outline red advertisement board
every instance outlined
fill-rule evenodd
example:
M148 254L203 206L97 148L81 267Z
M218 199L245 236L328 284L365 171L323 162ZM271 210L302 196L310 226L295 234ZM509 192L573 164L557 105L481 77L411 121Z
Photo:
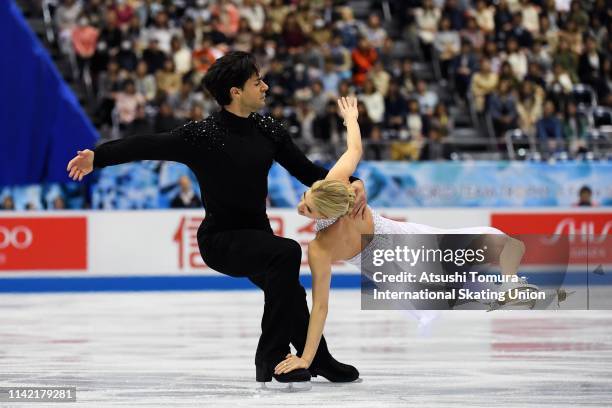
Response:
M612 264L612 241L610 234L612 227L612 212L583 213L491 213L491 226L495 227L510 235L515 236L520 239L526 244L527 250L523 262L534 264L564 263L559 261L564 259L571 264L597 265L602 264Z
M14 217L0 218L0 271L15 270L83 270L87 268L87 222L86 217Z

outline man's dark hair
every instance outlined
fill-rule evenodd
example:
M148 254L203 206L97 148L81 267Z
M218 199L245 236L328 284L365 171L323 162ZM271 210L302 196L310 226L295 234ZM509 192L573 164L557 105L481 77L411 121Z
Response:
M239 51L231 52L216 60L214 64L209 69L203 79L204 86L221 106L229 105L231 103L230 88L235 87L243 89L245 82L254 74L259 75L259 69L253 56L249 53Z
M581 196L584 193L592 194L592 191L590 187L585 185L580 188L579 193Z

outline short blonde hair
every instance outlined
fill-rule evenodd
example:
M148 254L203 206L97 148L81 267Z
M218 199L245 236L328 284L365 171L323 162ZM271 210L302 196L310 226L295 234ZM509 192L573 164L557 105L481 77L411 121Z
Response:
M313 203L317 211L326 219L342 217L347 214L353 209L355 202L355 192L352 186L346 184L339 180L319 180L313 184L310 190Z

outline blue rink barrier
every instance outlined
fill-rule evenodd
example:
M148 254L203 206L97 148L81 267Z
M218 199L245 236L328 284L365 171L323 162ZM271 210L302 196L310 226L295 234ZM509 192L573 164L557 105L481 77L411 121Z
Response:
M245 278L234 278L223 275L216 276L137 276L87 277L53 277L43 278L35 277L13 278L0 278L0 293L50 293L73 292L120 292L143 291L212 291L251 290L258 288ZM518 273L529 277L529 282L538 285L586 285L586 274L582 272L570 272L559 282L560 277L559 273L545 272L539 272L531 274L527 271ZM333 289L357 289L361 287L361 276L357 274L337 274L332 276L331 285ZM612 274L598 275L590 274L589 285L595 286L612 285ZM303 287L312 288L311 276L306 275L300 277Z

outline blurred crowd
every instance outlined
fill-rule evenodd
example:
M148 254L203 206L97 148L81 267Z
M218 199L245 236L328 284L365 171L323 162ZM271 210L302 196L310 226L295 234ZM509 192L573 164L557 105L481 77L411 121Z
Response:
M66 55L74 55L81 76L89 83L94 96L92 113L95 124L103 130L114 129L110 137L126 137L134 133L166 131L186 121L202 119L218 107L201 85L201 79L214 60L230 50L251 51L257 58L269 89L269 113L283 122L300 146L315 158L333 157L342 146L343 128L336 111L335 98L353 93L359 97L360 121L368 159L403 160L450 159L461 145L453 143L454 112L463 108L480 138L502 147L509 130L520 129L520 136L547 151L588 152L593 131L610 121L609 108L612 104L609 31L612 10L605 0L408 0L404 1L262 0L60 0L52 10L58 45ZM361 18L356 18L353 10L360 10Z

